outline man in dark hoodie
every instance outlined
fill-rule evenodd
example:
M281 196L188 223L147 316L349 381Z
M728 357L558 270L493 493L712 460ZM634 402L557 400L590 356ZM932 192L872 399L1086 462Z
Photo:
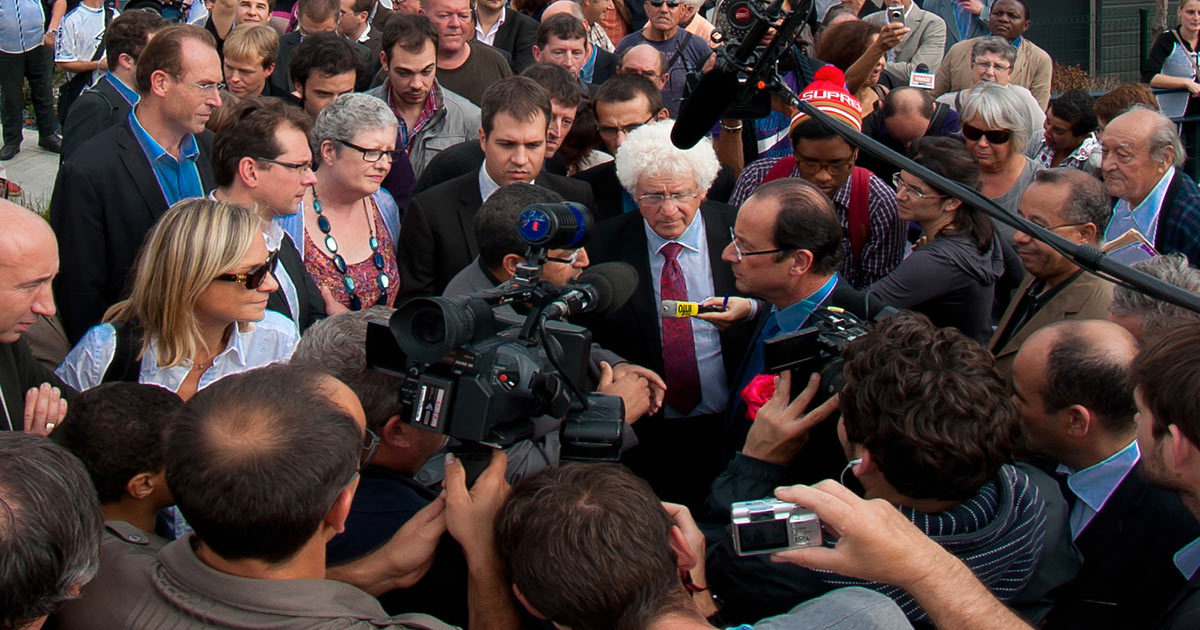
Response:
M853 341L843 353L845 382L838 399L842 415L836 430L849 462L844 470L858 479L866 499L883 499L896 506L913 523L965 563L998 598L1035 617L1038 613L1025 604L1074 574L1059 571L1065 563L1078 567L1078 555L1063 560L1062 550L1070 548L1069 538L1061 536L1066 513L1061 497L1048 506L1055 484L1031 469L1006 463L1020 429L1017 411L988 351L952 328L937 328L923 315L905 312L883 319L872 332ZM726 602L725 622L777 614L821 593L846 586L864 586L891 596L914 624L927 621L926 614L909 593L898 587L772 562L765 556L737 557L724 530L709 539L708 563L709 587ZM789 484L788 467L806 440L809 429L837 407L828 403L804 414L818 387L814 379L793 403L788 395L801 389L786 373L776 381L776 395L759 409L743 449L714 485L708 508L727 517L731 502L770 497L775 487ZM1047 580L1047 571L1061 577Z

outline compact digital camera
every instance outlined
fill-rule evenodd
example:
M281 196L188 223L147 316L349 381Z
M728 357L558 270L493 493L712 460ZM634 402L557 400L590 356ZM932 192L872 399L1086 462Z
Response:
M731 507L733 543L738 556L757 555L821 545L822 541L821 524L816 514L795 504L771 498L733 503Z

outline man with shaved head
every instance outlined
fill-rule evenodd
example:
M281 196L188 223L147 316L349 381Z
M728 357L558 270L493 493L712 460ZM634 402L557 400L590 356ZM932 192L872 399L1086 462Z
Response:
M62 392L72 393L49 369L36 361L21 336L41 316L52 317L56 312L50 284L59 269L58 249L53 231L42 218L30 211L6 200L0 200L0 225L6 226L0 237L0 408L0 430L22 431L46 435L66 414L66 401L62 397Z
M1175 494L1146 485L1137 474L1141 455L1136 439L1135 404L1128 371L1138 351L1138 341L1122 327L1106 320L1067 320L1041 328L1024 342L1013 363L1014 400L1020 411L1029 449L1051 461L1048 472L1056 473L1071 509L1069 521L1073 540L1085 559L1077 577L1063 588L1045 627L1125 628L1142 625L1166 607L1172 594L1184 584L1171 562L1176 550L1200 535L1200 527Z

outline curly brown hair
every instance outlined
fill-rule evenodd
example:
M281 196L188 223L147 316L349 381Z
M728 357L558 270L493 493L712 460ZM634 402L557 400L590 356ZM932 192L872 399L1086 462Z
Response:
M840 407L847 439L866 448L889 483L899 492L911 498L962 501L974 496L982 485L995 477L1001 465L1009 459L1019 434L1019 414L989 352L954 328L938 328L923 314L903 311L880 322L874 330L851 343L844 353L846 383L840 395Z

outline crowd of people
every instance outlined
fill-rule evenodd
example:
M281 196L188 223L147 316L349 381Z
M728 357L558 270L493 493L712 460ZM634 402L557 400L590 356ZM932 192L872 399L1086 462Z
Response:
M778 63L782 81L819 115L776 97L767 111L731 110L690 149L670 141L680 107L715 64L728 20L700 0L279 0L197 0L183 25L95 0L0 0L3 160L20 151L22 84L28 78L42 146L62 153L48 217L0 199L0 628L713 628L1196 628L1200 612L1200 315L1093 272L1044 237L1046 230L1196 296L1200 288L1200 186L1189 176L1190 132L1175 122L1200 96L1196 62L1200 0L1178 3L1179 27L1158 37L1143 77L1150 86L1188 90L1155 96L1145 84L1051 94L1052 58L1025 36L1033 18L1028 0L823 0ZM557 416L524 418L551 430L496 432L486 449L439 424L413 399L417 369L386 369L376 359L379 325L414 297L464 300L506 286L561 293L603 265L637 272L627 300L570 319L591 338L565 351L580 375L568 385L619 408L612 463L573 462ZM823 531L815 545L743 555L733 505L769 497L814 513ZM592 226L582 243L531 248L521 217L531 205L571 205ZM472 385L524 392L505 363ZM499 303L487 320L520 325L531 304ZM912 162L858 149L862 133ZM48 92L51 62L69 75L57 98ZM695 317L675 317L666 303L702 304ZM458 352L442 369L471 370L476 358ZM561 369L551 347L542 374Z

